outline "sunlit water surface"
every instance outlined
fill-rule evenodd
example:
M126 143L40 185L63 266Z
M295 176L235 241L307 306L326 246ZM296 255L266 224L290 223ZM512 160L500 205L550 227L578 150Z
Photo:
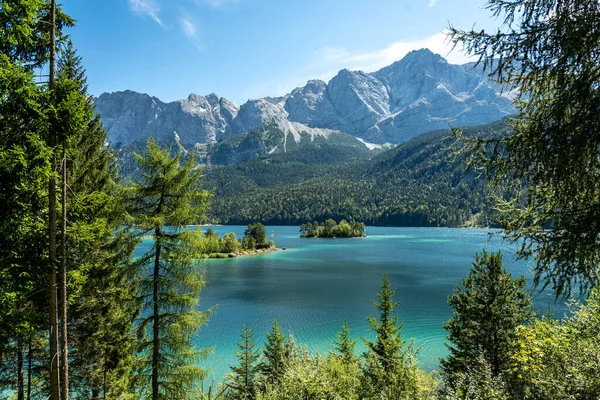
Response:
M321 353L329 351L336 334L345 321L351 329L351 336L359 341L357 352L364 351L361 336L372 340L374 336L365 318L376 314L371 302L379 289L383 274L387 274L396 291L396 298L400 303L397 312L404 327L402 333L405 339L413 338L420 349L418 356L420 368L430 371L439 367L439 358L446 355L444 322L451 318L451 309L447 304L447 297L467 273L476 252L503 250L505 267L515 276L532 276L525 261L515 261L515 248L501 241L500 234L489 237L489 230L475 229L367 227L365 239L300 239L298 226L268 226L268 237L285 250L254 256L204 261L207 283L201 294L200 308L205 309L216 305L216 309L208 324L202 327L195 341L198 347L214 347L214 352L202 365L212 370L210 378L219 382L236 362L234 353L241 329L246 323L254 330L256 343L261 347L274 319L278 320L284 332L293 333L299 343ZM554 298L550 293L534 294L534 306L539 313L546 313L550 307L558 314L564 313L564 307L554 305ZM233 230L239 238L243 236L244 226L216 226L215 230L220 236ZM150 241L146 240L137 250L139 255L151 245Z

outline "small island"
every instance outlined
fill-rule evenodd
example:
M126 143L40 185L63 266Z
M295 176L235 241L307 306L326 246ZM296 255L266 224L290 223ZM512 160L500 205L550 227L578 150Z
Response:
M348 222L342 219L338 225L333 219L327 219L320 226L318 222L308 222L300 226L300 237L305 238L346 238L367 237L364 233L366 224L352 220Z
M257 254L276 250L274 242L267 239L266 230L263 224L259 223L255 223L247 226L242 239L238 240L234 232L226 233L221 239L218 235L210 226L203 235L201 245L204 258L231 258L239 256Z

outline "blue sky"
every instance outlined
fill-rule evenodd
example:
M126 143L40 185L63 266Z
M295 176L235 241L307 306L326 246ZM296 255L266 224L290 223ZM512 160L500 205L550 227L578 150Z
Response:
M240 104L251 98L282 95L314 78L328 80L343 68L356 69L371 72L400 59L410 50L427 47L456 63L465 62L467 58L458 51L447 54L450 48L443 33L449 23L461 28L493 29L498 23L485 8L485 0L101 0L62 0L64 10L78 21L77 27L69 31L87 70L89 89L92 94L130 89L153 95L164 101L171 101L187 97L189 93L208 94L213 92Z

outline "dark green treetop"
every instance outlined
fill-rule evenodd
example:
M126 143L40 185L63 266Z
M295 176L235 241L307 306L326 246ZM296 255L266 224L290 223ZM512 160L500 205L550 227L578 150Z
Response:
M526 283L524 277L514 278L502 267L502 253L488 253L484 250L481 255L477 254L467 277L462 280L462 287L458 284L454 294L449 297L448 302L454 310L454 315L444 326L448 333L450 355L441 361L444 373L448 375L467 372L469 368L478 365L480 354L490 366L493 377L508 370L511 351L514 349L516 328L529 320L533 315L531 304L531 296L525 291Z
M402 337L402 325L394 311L400 303L393 300L395 290L391 287L388 277L384 275L381 285L381 289L376 295L378 300L371 303L379 313L379 318L368 317L369 324L376 334L375 342L362 338L368 350L363 355L365 362L363 367L365 380L364 387L368 393L383 393L390 398L415 398L418 391L416 373L415 351L413 342L407 343Z
M337 341L334 342L334 346L337 357L338 356L347 364L354 364L358 362L358 359L355 354L355 347L358 342L350 337L350 330L347 324L345 322L342 326L342 330L337 332Z
M241 341L237 343L238 350L235 353L239 363L236 367L231 367L232 373L228 375L226 384L228 392L228 398L244 400L251 400L256 398L257 387L256 386L256 377L259 371L257 362L259 358L259 354L254 342L254 332L246 325L240 334Z

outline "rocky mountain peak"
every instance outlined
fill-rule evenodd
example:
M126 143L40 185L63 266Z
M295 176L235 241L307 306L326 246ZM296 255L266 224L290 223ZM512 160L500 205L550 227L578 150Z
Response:
M150 136L160 139L169 136L176 130L182 144L211 143L244 134L257 127L272 124L289 131L296 137L301 133L319 129L340 130L373 143L401 143L411 137L430 130L447 128L449 119L453 126L474 125L492 122L514 112L510 99L500 96L497 87L482 74L480 67L475 69L449 63L441 56L427 49L413 50L402 59L373 73L343 69L327 83L321 80L309 80L305 86L294 89L289 95L250 100L240 106L213 93L203 96L191 93L186 99L166 104L149 95L128 91L104 94L94 100L98 111L109 133L109 140L115 145L125 145Z

